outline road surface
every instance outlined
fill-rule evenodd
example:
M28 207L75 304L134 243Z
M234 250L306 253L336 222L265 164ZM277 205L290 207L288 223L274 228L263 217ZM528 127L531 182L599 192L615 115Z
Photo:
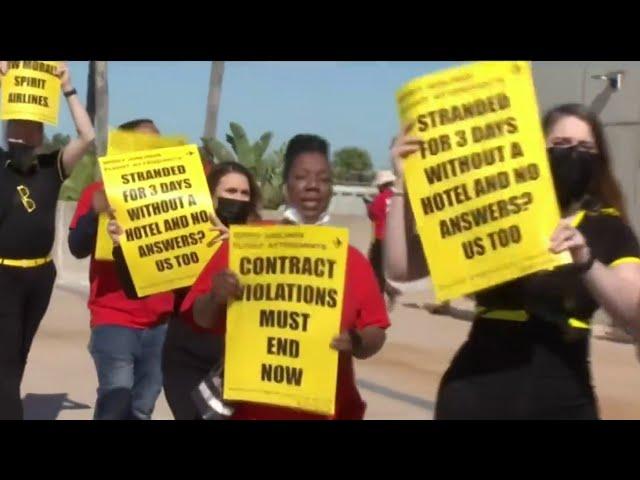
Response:
M472 305L467 301L454 302L458 318L432 315L424 309L424 303L433 299L425 282L425 290L408 293L401 298L391 314L393 324L388 333L388 341L381 353L371 359L356 362L357 381L363 395L368 404L366 419L431 419L438 383L452 356L467 335ZM93 362L87 350L89 335L89 320L86 305L87 288L78 281L78 271L75 276L67 274L55 291L48 311L34 342L26 372L22 391L25 407L25 416L29 419L92 419L97 383ZM640 365L632 345L594 339L592 343L592 361L596 391L599 398L602 416L606 419L640 419ZM340 216L333 218L335 222L350 228L351 242L365 252L371 231L368 221L362 218ZM162 393L153 416L154 419L172 419L170 412Z

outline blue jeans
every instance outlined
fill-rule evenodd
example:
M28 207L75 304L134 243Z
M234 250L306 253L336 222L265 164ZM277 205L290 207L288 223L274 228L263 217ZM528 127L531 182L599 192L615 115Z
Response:
M138 329L112 325L97 326L92 329L89 350L95 362L98 380L97 398L94 415L94 420L125 420L129 419L146 420L150 419L157 399L162 389L162 380L161 361L163 345L168 325L164 324L150 329Z

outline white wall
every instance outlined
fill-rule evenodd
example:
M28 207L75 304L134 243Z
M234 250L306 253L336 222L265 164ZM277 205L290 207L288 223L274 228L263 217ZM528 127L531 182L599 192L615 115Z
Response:
M69 226L76 207L76 202L59 201L57 206L56 225L56 236L53 251L53 255L58 273L56 284L66 286L78 288L88 288L89 284L88 278L89 266L89 258L79 260L73 257L70 252L68 246L68 236Z
M349 186L335 185L333 189L334 193L329 210L331 214L342 215L354 215L367 217L366 206L362 198L366 196L373 196L378 192L376 188L372 187L358 186Z

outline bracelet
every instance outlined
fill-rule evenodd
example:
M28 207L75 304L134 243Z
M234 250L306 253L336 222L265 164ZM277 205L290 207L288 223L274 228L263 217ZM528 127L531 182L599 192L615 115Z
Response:
M74 87L73 89L67 92L63 92L64 97L68 98L74 95L77 95L77 91Z

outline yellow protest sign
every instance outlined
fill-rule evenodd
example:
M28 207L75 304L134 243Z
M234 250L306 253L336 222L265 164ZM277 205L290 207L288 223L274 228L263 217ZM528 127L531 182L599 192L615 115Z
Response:
M186 145L188 143L186 137L182 136L166 136L152 135L140 132L123 130L110 130L108 138L108 144L107 149L108 155L115 155L125 153Z
M96 260L107 261L113 261L112 251L113 247L113 243L107 232L107 225L109 221L109 216L103 213L98 216L98 227L94 256Z
M108 142L107 155L113 155L125 153L135 152L186 145L188 140L182 136L165 136L153 135L133 131L117 130L110 130L108 138ZM113 261L112 252L113 244L106 230L108 219L107 214L101 214L99 217L98 229L94 256L97 260L108 261Z
M411 156L406 163L405 181L418 232L428 261L437 299L441 301L472 293L541 270L570 262L569 254L553 255L548 251L551 236L560 218L546 151L530 65L526 62L480 62L421 77L408 83L397 94L401 124L415 123L411 134L421 139L420 150Z
M99 162L109 204L115 211L115 217L125 232L119 240L138 295L143 296L192 285L218 246L208 247L207 242L218 233L210 232L209 214L213 212L212 202L197 146L184 146L113 155L100 158Z
M229 269L237 273L244 288L243 298L228 306L225 348L224 398L289 407L326 415L334 415L337 377L338 353L330 348L331 341L340 331L349 230L341 228L310 226L269 226L263 227L231 226Z
M55 72L60 62L38 61L8 61L9 70L6 75L2 77L2 100L0 106L0 119L5 120L19 119L36 121L56 126L58 121L61 83Z

